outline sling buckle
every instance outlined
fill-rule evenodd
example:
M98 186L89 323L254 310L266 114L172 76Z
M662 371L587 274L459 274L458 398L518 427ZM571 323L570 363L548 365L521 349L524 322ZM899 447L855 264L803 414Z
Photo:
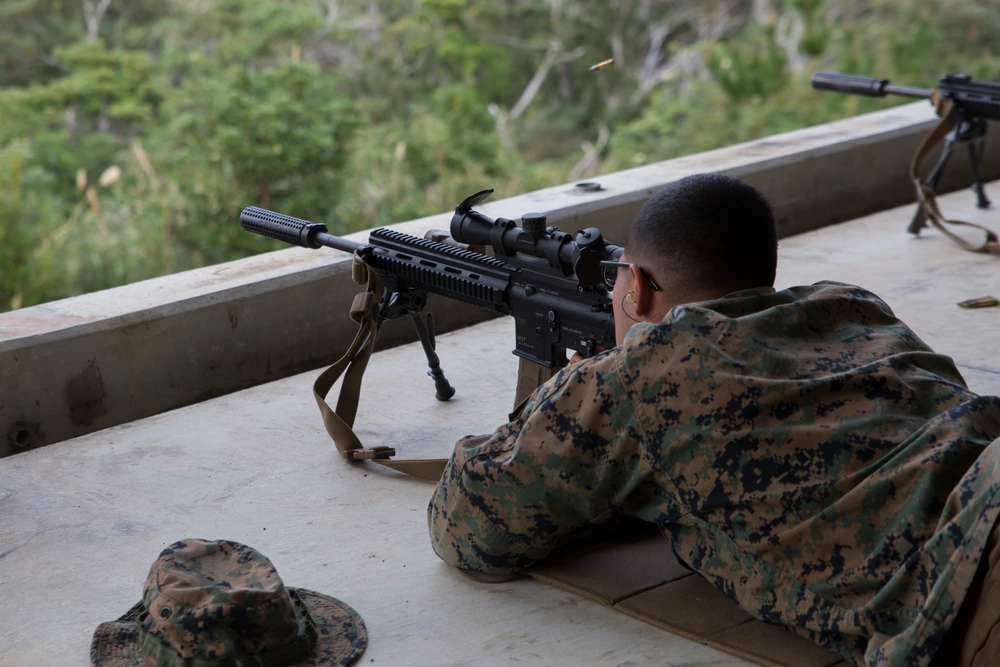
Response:
M356 449L348 450L344 452L348 460L384 459L388 459L396 454L395 449L387 446L378 446L366 449Z

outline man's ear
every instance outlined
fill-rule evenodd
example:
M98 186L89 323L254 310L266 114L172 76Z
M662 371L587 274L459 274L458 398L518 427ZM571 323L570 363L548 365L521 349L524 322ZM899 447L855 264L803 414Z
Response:
M654 291L649 282L641 273L635 264L629 266L631 282L631 291L635 296L634 308L636 317L641 320L648 318L652 311L654 298Z

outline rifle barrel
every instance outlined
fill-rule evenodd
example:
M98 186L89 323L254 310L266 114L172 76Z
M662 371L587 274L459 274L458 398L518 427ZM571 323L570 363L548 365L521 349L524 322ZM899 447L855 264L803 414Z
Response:
M315 240L318 244L352 254L364 244L352 241L324 232L320 232L315 235Z
M889 80L866 76L819 71L814 74L811 81L813 88L820 90L827 90L873 97L883 97L889 94L893 94L917 98L929 98L934 90L929 89L892 85Z
M883 89L886 94L893 94L915 98L926 99L931 97L934 89L919 88L915 87L887 84Z

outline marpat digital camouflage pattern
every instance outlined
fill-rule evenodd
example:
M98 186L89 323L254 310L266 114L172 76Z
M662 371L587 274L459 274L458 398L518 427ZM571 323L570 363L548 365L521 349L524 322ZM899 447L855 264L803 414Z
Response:
M91 645L91 664L101 667L155 664L181 666L201 661L252 664L267 667L299 665L348 665L364 652L368 636L363 622L354 610L337 599L304 589L286 588L271 562L254 548L234 542L191 539L177 542L162 551L146 579L142 601L114 622L99 625Z
M487 441L468 438L458 443L428 509L433 548L448 564L474 572L499 575L523 570L547 556L559 537L586 523L598 523L622 514L657 523L681 559L758 619L784 624L852 661L872 666L927 665L962 602L1000 507L1000 399L971 394L950 358L934 353L873 294L849 285L823 283L776 292L769 288L736 293L719 300L675 307L661 323L635 325L621 347L566 369L536 391L516 420L503 426Z

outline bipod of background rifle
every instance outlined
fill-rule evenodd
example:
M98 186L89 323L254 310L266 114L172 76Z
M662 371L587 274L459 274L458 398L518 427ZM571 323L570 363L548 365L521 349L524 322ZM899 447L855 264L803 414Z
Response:
M985 149L985 136L987 129L987 121L981 117L963 118L964 114L960 107L957 111L958 121L955 127L947 136L941 153L936 164L924 182L936 193L938 184L956 143L964 143L968 148L974 179L971 189L977 194L977 208L986 209L992 204L986 195L981 176L980 169ZM925 209L919 204L906 231L917 236L923 228L927 226Z

